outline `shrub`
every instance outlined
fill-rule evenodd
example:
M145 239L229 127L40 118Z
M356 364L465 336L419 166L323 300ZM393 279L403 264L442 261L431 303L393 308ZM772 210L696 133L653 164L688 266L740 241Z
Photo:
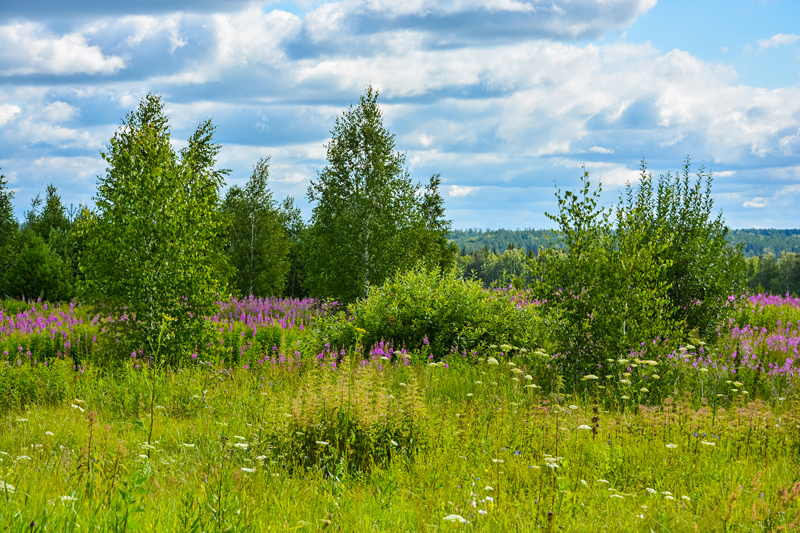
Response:
M268 440L278 454L287 454L289 463L306 467L320 466L331 475L344 464L349 472L368 472L375 466L386 466L396 454L410 455L425 442L424 424L426 413L421 397L413 381L393 391L388 389L385 378L373 367L357 367L351 372L324 372L309 378L310 386L301 388L291 405L292 423L285 427L285 433L275 433ZM350 361L344 360L345 367Z
M556 324L551 330L555 353L561 357L569 373L596 372L607 360L634 355L644 356L645 351L660 353L680 336L681 328L671 317L671 303L668 296L669 285L664 279L664 271L671 264L658 256L669 243L670 236L661 228L649 226L644 222L647 205L635 198L623 203L615 211L616 223L612 222L611 210L598 207L601 186L591 193L588 171L583 173L581 193L557 191L559 215L547 215L559 225L561 240L568 251L552 244L542 249L533 267L538 279L533 290L543 302L542 308Z
M343 312L327 317L314 328L318 346L328 342L331 346L352 347L360 341L364 346L371 346L383 340L389 341L397 348L419 349L429 343L431 353L439 359L453 348L471 351L490 344L509 343L519 347L534 347L539 345L542 327L535 308L524 299L515 298L513 291L486 291L475 280L463 280L456 270L440 271L418 267L406 272L397 274L381 287L371 287L367 298L358 301L349 308L350 317Z

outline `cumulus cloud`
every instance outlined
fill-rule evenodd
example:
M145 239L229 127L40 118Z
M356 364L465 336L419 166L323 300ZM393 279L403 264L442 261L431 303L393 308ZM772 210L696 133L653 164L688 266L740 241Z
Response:
M461 186L455 185L451 185L449 189L448 193L450 197L464 197L480 190L480 187Z
M760 197L756 197L751 200L746 201L743 203L743 207L748 208L763 208L767 206L769 202L767 198Z
M767 39L759 39L757 43L760 49L775 48L786 45L790 45L800 40L800 35L779 33Z
M124 59L113 55L105 56L99 46L91 46L84 35L77 33L71 33L60 36L54 35L41 24L30 22L18 22L0 26L0 75L5 76L41 74L67 75L72 74L112 74L125 67Z
M18 106L10 104L0 104L0 128L4 125L16 115L20 112L20 108Z
M614 154L614 150L612 149L605 148L598 146L594 146L589 149L590 152L604 154Z

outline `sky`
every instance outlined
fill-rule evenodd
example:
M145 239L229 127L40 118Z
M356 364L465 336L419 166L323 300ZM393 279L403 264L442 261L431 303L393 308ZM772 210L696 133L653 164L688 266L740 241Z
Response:
M556 211L555 188L575 189L585 167L593 183L602 182L604 203L612 206L626 183L636 183L642 158L655 176L681 169L685 157L714 174L712 196L730 228L800 228L800 1L787 0L365 0L273 2L230 0L75 0L0 0L0 166L15 193L15 211L21 219L32 199L52 182L67 206L91 205L98 177L107 171L101 153L124 118L149 91L163 96L175 146L180 147L201 121L210 118L216 126L215 140L222 145L217 167L231 169L228 184L244 184L259 158L270 157L270 186L277 200L293 195L308 219L313 206L306 199L307 186L325 166L326 146L336 119L371 85L379 90L381 111L414 180L424 184L433 173L441 174L446 211L455 228L553 228L545 213Z

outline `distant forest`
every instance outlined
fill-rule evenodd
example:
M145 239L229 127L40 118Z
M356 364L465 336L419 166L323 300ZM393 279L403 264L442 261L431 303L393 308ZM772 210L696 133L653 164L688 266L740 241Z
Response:
M548 237L558 242L557 235L551 230L539 230L533 229L513 230L501 229L497 230L468 229L464 230L452 230L448 238L457 245L459 249L466 253L487 249L497 254L501 254L511 247L525 251L531 250L535 251L540 247L546 245ZM729 241L734 244L744 243L744 252L747 257L755 257L770 253L778 257L784 252L800 253L800 229L741 229L731 231L728 235Z

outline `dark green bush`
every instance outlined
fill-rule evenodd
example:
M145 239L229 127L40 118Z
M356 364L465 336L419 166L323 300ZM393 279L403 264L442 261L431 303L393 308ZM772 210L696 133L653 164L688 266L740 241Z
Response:
M315 334L318 345L326 343L336 347L353 347L359 340L367 348L383 340L391 342L396 348L419 349L425 346L426 338L431 354L440 359L452 349L471 351L487 345L507 343L520 347L536 347L540 345L542 324L534 307L525 301L525 295L507 291L486 291L476 281L462 279L456 270L441 271L418 268L397 274L381 287L371 287L367 298L358 301L349 308L349 316L343 312L327 317L315 326Z
M41 237L31 232L24 232L24 243L18 255L6 272L4 281L5 291L8 296L22 299L27 298L32 299L41 298L48 301L62 301L71 299L73 295L72 276L68 266L49 246Z

